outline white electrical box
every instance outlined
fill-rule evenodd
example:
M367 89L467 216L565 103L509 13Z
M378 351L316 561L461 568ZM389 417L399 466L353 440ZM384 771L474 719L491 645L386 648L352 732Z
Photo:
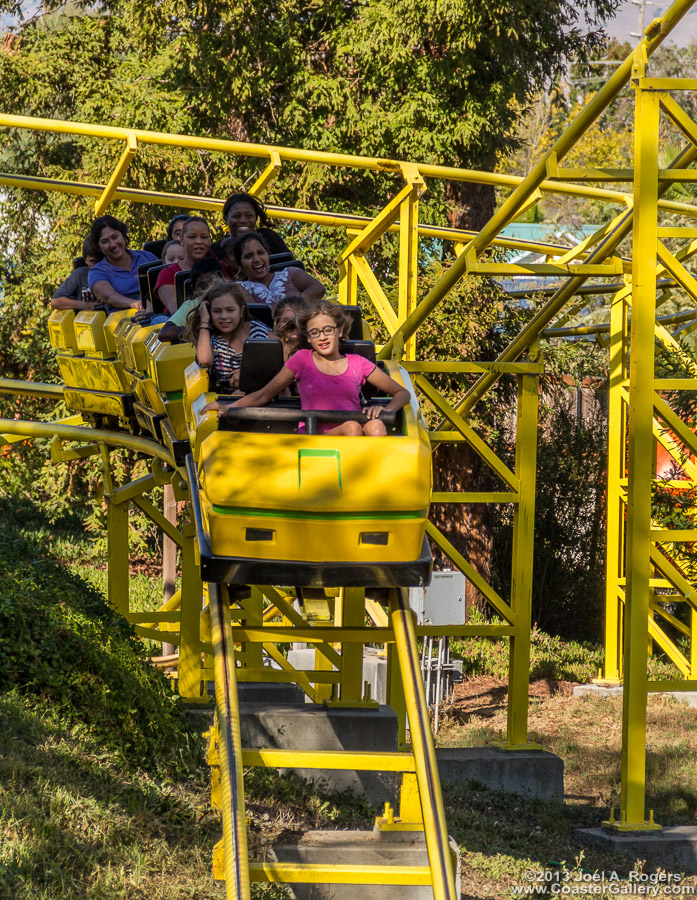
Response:
M409 605L416 613L419 624L446 625L459 625L465 623L465 594L466 578L461 572L448 570L433 572L431 583L427 588L409 588Z

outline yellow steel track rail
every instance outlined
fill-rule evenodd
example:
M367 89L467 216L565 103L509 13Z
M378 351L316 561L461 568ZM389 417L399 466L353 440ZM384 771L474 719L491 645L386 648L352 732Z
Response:
M243 770L235 657L235 647L231 634L230 612L229 601L221 595L226 589L217 585L208 585L214 656L214 668L216 699L217 732L220 738L219 748L222 801L223 832L226 897L230 900L250 900L250 879L244 799Z

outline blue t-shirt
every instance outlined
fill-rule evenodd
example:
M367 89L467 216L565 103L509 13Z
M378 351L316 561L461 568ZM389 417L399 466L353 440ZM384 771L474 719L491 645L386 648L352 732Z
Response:
M157 256L148 251L136 250L129 248L128 252L132 259L131 271L111 265L105 258L96 264L90 269L88 277L89 286L92 290L95 283L101 281L106 281L120 294L135 299L139 298L140 294L137 275L138 267L145 262L160 261Z

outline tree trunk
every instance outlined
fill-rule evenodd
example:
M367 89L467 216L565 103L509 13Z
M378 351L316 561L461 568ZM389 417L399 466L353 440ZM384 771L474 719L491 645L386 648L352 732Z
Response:
M485 581L491 582L493 547L493 507L489 504L436 503L431 506L430 520L435 524ZM441 444L434 453L434 491L484 491L492 489L492 479L487 466L473 449L467 443ZM475 608L488 619L490 611L486 599L468 580L466 585L465 604L467 611ZM435 568L440 570L452 567L450 560L432 543Z
M493 507L489 504L433 504L430 518L473 567L481 577L490 583L492 572L493 542ZM493 479L488 468L476 452L466 443L440 445L434 453L434 491L481 491L492 490ZM495 203L493 186L450 181L446 185L445 194L450 207L448 218L452 227L480 230L493 214ZM488 618L490 610L484 596L467 580L465 600L466 610L475 608ZM435 568L440 569L451 567L452 563L433 545Z
M445 187L445 197L449 207L448 218L451 226L455 228L475 229L479 231L493 215L495 207L495 193L492 185L479 184L451 181L447 181Z

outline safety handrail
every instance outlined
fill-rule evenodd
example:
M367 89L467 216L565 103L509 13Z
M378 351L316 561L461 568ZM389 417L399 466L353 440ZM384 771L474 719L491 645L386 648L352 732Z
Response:
M288 423L305 422L307 435L316 435L319 421L341 423L353 421L363 425L370 421L369 417L361 412L325 410L300 410L259 407L243 408L229 407L221 417L221 422L271 422ZM381 411L378 418L388 427L392 427L396 424L397 413L392 411Z

